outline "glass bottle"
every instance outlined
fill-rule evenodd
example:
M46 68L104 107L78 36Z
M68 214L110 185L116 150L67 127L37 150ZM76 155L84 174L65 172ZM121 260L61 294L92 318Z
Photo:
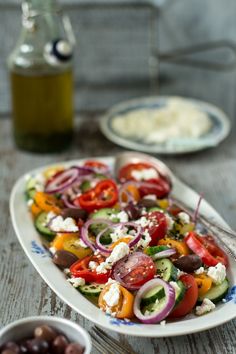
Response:
M55 0L27 0L22 3L22 30L19 39L15 48L9 57L8 64L10 75L12 98L13 130L15 142L18 148L34 152L54 152L62 150L71 142L73 133L73 89L72 56L74 42L74 38L69 19L61 14L60 8Z

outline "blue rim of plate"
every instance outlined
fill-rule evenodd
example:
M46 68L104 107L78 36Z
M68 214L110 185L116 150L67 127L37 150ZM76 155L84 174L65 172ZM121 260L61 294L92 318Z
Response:
M118 104L113 107L101 118L100 127L103 134L111 141L121 146L132 150L136 150L149 153L172 154L177 154L190 153L212 147L215 147L227 137L230 131L231 127L229 119L224 112L217 107L209 103L195 99L173 96L159 96L157 97L147 97L131 100ZM177 139L161 144L148 144L142 141L129 138L125 138L119 135L112 127L112 122L119 114L121 120L123 115L131 111L135 111L143 108L152 109L162 108L166 105L167 101L174 98L180 98L195 105L200 110L208 114L212 122L212 129L207 133L198 138L184 139Z

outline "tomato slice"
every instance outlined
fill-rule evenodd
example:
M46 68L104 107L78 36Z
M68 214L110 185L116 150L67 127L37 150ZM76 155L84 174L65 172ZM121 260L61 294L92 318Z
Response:
M100 170L104 172L104 171L108 171L109 169L108 165L106 165L106 164L96 160L87 160L84 164L85 167L94 168L92 169Z
M145 228L148 232L152 240L151 241L149 245L151 246L155 246L160 239L164 238L167 232L168 224L167 226L167 221L164 213L157 211L152 211L154 212L150 212L145 215L144 215L149 221L149 225Z
M114 206L118 199L118 192L116 184L112 180L108 179L107 180L103 180L99 182L98 183L95 187L96 188L91 189L87 192L86 192L74 200L74 204L79 206L89 212L91 212L97 209L105 208Z
M186 291L183 299L174 309L171 313L169 317L172 318L177 318L182 317L190 313L196 304L198 297L198 288L197 283L195 279L192 275L188 274L184 274L179 278L184 284L187 290Z
M114 277L121 285L130 290L135 290L139 289L142 285L154 277L156 273L156 268L152 258L140 252L135 252L129 256L125 257L118 261L114 267L113 272Z
M118 177L121 182L124 182L130 180L139 181L143 181L148 183L140 186L139 190L141 197L147 195L152 194L156 195L160 199L165 197L169 194L171 187L169 180L164 176L152 165L144 162L138 163L131 163L126 165L120 169ZM147 177L140 178L136 179L135 172L140 172L145 170L149 170L151 169L156 171L156 175L151 178Z
M195 232L190 232L186 238L185 237L185 241L189 248L196 254L201 258L203 263L208 266L215 266L219 263L223 263L226 267L228 263L228 259L226 254L220 248L215 242L214 239L210 236L205 236L201 237Z
M135 180L136 182L136 178L133 176L133 172L136 171L140 171L150 169L150 168L155 169L153 166L147 163L139 162L141 163L131 163L124 166L120 169L118 175L118 179L122 182L124 182L130 180ZM158 175L159 174L157 170L157 177Z
M105 260L102 256L98 256L92 255L94 256L88 256L84 258L81 260L76 261L70 268L70 271L73 277L80 277L84 279L85 281L89 283L94 282L101 284L105 284L108 280L111 274L111 271L107 271L107 273L97 273L96 270L91 270L89 267L89 261L93 261L99 264Z

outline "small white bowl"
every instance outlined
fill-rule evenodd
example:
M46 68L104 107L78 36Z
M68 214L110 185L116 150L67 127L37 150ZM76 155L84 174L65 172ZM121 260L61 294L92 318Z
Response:
M9 341L17 341L28 337L33 336L34 329L38 326L43 325L48 325L52 327L59 332L63 334L72 342L76 342L82 345L85 349L84 354L90 354L92 349L91 340L89 335L82 327L71 321L62 318L46 316L37 316L35 317L29 317L18 320L8 325L1 330L0 331L0 346Z

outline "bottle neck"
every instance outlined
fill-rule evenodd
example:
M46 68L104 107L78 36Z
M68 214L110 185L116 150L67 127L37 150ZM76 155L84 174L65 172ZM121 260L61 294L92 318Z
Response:
M58 9L58 1L56 0L24 0L23 3L23 8L25 5L25 9L27 6L29 10L42 12L47 11L53 11L56 9Z

